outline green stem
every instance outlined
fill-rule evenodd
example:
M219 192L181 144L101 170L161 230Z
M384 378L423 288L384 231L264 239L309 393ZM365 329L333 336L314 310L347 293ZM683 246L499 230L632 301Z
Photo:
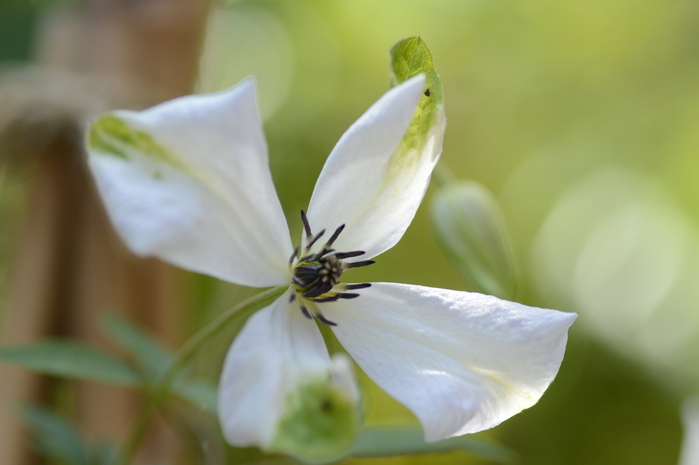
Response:
M147 399L141 408L135 421L121 449L118 457L114 465L128 465L136 454L150 423L151 418L167 395L180 370L192 357L203 344L222 330L232 321L240 315L256 311L272 303L287 290L289 286L279 286L265 291L242 302L222 314L188 339L177 352L174 360L168 369L160 379L152 388Z

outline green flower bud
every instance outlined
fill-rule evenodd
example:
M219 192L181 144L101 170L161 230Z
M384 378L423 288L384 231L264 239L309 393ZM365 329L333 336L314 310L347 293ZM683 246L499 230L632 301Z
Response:
M517 273L511 246L497 201L482 185L471 181L461 181L448 184L437 192L432 204L432 215L434 230L446 255L458 271L469 290L491 295L510 300L514 299L517 289Z
M285 405L285 414L279 424L276 436L268 450L290 455L307 463L321 463L338 460L346 455L357 438L362 417L353 375L347 384L347 370L352 368L348 358L335 356L333 360L334 368L333 373L304 381L293 391L288 394Z

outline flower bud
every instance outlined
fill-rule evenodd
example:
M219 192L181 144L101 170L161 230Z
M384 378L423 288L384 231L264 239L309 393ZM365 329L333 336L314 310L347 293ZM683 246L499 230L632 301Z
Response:
M497 296L509 300L514 299L517 289L517 274L510 243L499 207L493 196L480 184L470 181L459 181L447 185L438 191L432 203L432 217L435 233L447 257L456 268L469 290Z
M687 398L683 403L681 410L684 428L684 436L680 456L679 465L694 465L699 463L699 397L694 395Z
M285 404L286 411L279 423L275 439L270 445L269 450L293 456L307 463L316 463L337 460L345 456L357 437L361 420L361 412L359 406L359 393L351 362L345 354L336 354L333 358L330 372L301 381L295 389L288 393Z

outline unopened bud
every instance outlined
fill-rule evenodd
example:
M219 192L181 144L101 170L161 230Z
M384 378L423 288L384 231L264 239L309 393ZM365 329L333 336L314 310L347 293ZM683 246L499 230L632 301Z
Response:
M432 204L432 216L434 229L446 255L458 271L469 290L491 295L510 300L514 299L517 291L517 274L511 246L497 201L482 185L471 181L461 181L448 184L437 192Z
M279 424L276 437L268 449L290 455L307 463L317 463L337 460L345 456L355 441L359 430L361 419L361 412L359 408L359 394L351 362L344 354L338 354L333 357L332 369L324 375L304 380L286 397L285 414Z

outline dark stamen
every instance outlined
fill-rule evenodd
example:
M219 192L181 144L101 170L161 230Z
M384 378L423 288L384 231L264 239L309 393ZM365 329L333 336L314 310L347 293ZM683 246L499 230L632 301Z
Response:
M318 286L322 286L323 284L321 282L322 278L320 277L316 277L310 281L304 282L304 288L308 288L303 294L304 297L309 297L305 294L315 294L315 290ZM318 295L322 294L322 291L320 294L316 294Z
M316 257L315 259L315 254L308 254L298 259L299 263L301 263L307 261L314 261L318 259ZM314 260L311 260L312 259Z
M308 318L309 319L313 319L309 312L308 311L305 306L301 306L300 308L304 316Z
M344 267L349 269L350 268L354 268L366 266L374 264L376 262L373 260L365 260L367 261L363 261L351 263L347 263L343 264Z
M298 261L299 263L307 261L311 262L320 260L321 258L330 253L334 252L334 249L325 249L319 253L315 254L316 253L312 253L300 258Z
M331 297L319 299L315 299L315 302L318 303L330 302L334 302L340 299L351 299L355 298L359 296L359 294L355 293L340 293Z
M326 247L330 247L338 237L345 227L345 224L343 224L335 230L335 231L331 237L326 244Z
M292 264L295 258L297 257L300 247L297 246L294 251L289 260L289 264Z
M354 251L350 252L344 252L336 253L335 256L340 259L343 259L356 257L365 254L365 252L363 251Z
M328 281L324 282L321 282L320 285L314 286L309 289L303 293L303 296L307 298L314 298L319 296L331 290L334 284Z
M362 289L366 288L371 287L371 283L362 283L360 284L347 284L346 286L347 290L355 290Z
M311 229L305 213L302 209L301 211L301 217L304 227L305 232L307 237L311 237L312 235Z
M297 268L295 272L295 276L302 278L309 278L316 277L323 268L322 264L314 266L309 264L305 264Z
M322 251L315 256L314 260L318 260L324 256L335 251L335 249L323 249Z
M293 277L292 275L292 280L294 283L295 284L301 287L305 286L306 284L302 279L295 275Z
M327 230L324 229L314 236L305 212L301 209L301 216L306 237L303 241L308 243L300 248L296 248L290 260L290 264L293 268L292 282L295 286L295 291L298 295L292 294L289 298L289 303L298 300L303 304L305 298L318 303L333 302L342 299L352 299L358 297L357 293L343 291L363 289L372 286L368 283L348 284L340 284L340 278L344 271L348 269L366 266L373 264L375 260L367 260L350 263L343 262L343 260L358 257L365 254L365 251L336 252L331 247L345 228L344 224L338 227L322 248L318 251L311 253L311 249L316 245ZM301 305L301 309L306 317L315 318L327 325L335 326L334 322L327 320L321 313L310 312L305 306Z
M306 251L310 250L312 246L316 243L316 241L322 237L325 232L325 230L322 230L317 234L305 248Z
M323 323L329 326L337 326L337 324L333 322L326 319L322 314L318 313L316 316L317 319Z

